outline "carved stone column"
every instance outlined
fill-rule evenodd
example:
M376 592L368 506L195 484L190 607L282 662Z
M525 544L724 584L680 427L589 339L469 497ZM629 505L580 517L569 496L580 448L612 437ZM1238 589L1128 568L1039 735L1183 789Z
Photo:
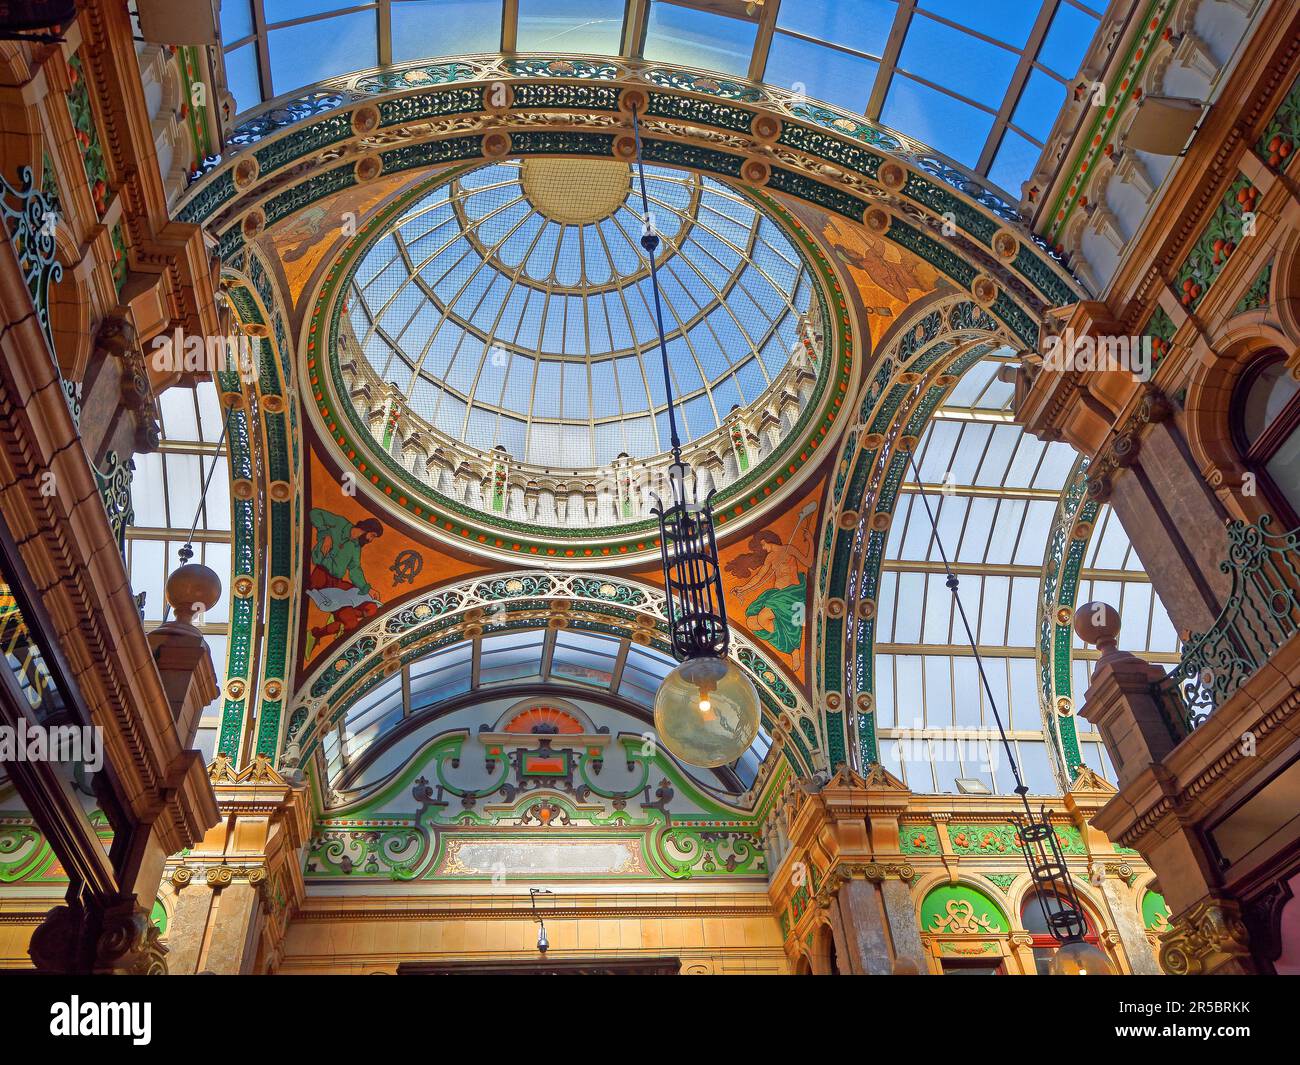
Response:
M1022 368L1016 388L1016 420L1042 440L1065 440L1093 459L1089 472L1089 494L1098 502L1110 502L1178 631L1205 631L1214 622L1230 586L1219 565L1227 550L1223 524L1228 515L1195 461L1173 404L1150 380L1140 382L1126 367L1088 368L1045 364L1042 356L1033 355ZM1127 338L1132 329L1122 325L1104 302L1084 301L1050 312L1046 336L1068 348L1067 337L1104 344ZM1063 349L1054 345L1043 350L1049 359Z
M833 892L832 921L840 926L847 953L844 960L851 974L888 975L893 969L888 929L888 924L878 886L864 880L850 878L841 882Z
M1123 866L1106 866L1106 874L1097 886L1105 898L1115 925L1116 939L1128 959L1133 975L1159 975L1161 971L1145 930L1141 922L1138 901L1128 889L1122 886Z
M793 789L785 810L790 845L774 873L769 891L778 912L786 915L789 951L805 940L824 916L833 935L838 969L847 974L921 974L927 971L910 884L915 874L913 868L899 852L898 814L907 806L908 789L877 765L865 778L845 768L823 786L818 781L803 781Z
M1202 632L1211 627L1230 591L1230 578L1218 568L1228 551L1224 529L1227 513L1197 467L1181 429L1163 397L1152 397L1148 424L1142 424L1142 409L1125 428L1131 435L1120 435L1115 449L1128 448L1108 470L1104 454L1089 475L1098 488L1094 495L1109 500L1177 630Z
M274 971L279 962L286 926L303 895L300 854L310 831L310 811L306 788L286 781L262 758L236 774L228 758L220 755L210 770L223 820L188 855L171 861L169 880L176 897L167 935L171 973L249 974Z
M924 954L908 882L912 875L911 867L871 864L845 871L827 885L828 905L832 927L837 929L845 952L839 963L852 973L869 975L921 974L926 971Z

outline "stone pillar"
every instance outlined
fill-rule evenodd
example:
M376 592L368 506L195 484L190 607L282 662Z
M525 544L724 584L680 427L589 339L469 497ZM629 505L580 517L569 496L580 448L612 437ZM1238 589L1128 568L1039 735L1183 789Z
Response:
M1094 644L1102 651L1079 714L1097 726L1115 768L1120 788L1124 788L1172 751L1179 738L1152 687L1166 676L1162 669L1116 647L1121 622L1118 612L1105 603L1087 603L1075 610L1074 630L1085 642Z
M1017 975L1037 975L1036 959L1033 954L1033 938L1029 933L1021 932L1013 932L1010 937L1010 955L1007 959L1008 964L1014 961L1018 971Z
M1204 632L1212 626L1230 590L1230 578L1218 568L1228 552L1224 527L1228 515L1197 467L1176 420L1168 414L1168 403L1162 399L1152 403L1151 424L1133 427L1131 436L1122 436L1116 450L1126 441L1127 450L1110 474L1102 473L1095 483L1094 494L1109 501L1147 571L1176 628L1182 632Z
M828 906L832 927L836 932L836 947L841 966L856 975L920 974L926 972L924 954L909 886L899 879L897 870L873 869L868 865L865 878L849 875L827 883L831 896Z
M834 893L831 909L833 925L838 925L845 952L841 962L852 975L888 975L893 969L886 915L878 886L865 880L846 879Z
M286 781L261 757L241 772L234 772L229 759L219 755L211 770L222 820L194 850L168 863L175 902L168 930L169 968L173 974L213 973L242 974L271 972L278 966L286 926L303 895L300 853L310 833L310 810L306 787Z
M894 972L899 973L923 974L927 972L924 947L921 938L916 916L916 907L909 884L899 879L886 879L880 882L881 893L892 941L894 956Z
M1161 971L1142 923L1138 901L1128 889L1120 887L1121 881L1108 874L1100 880L1099 888L1107 903L1119 943L1128 959L1133 975L1159 975Z
M784 824L788 842L782 859L774 864L769 892L775 912L787 920L787 954L819 930L822 914L830 927L838 968L843 974L922 974L928 971L910 886L916 872L900 852L898 817L906 808L910 794L905 785L876 765L863 777L844 766L831 780L809 779L796 782L781 810L772 815L778 833ZM809 886L816 905L809 907Z

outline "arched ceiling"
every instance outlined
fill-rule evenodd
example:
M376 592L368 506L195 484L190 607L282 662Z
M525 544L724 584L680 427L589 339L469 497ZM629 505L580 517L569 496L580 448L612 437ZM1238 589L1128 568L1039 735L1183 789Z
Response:
M496 698L529 697L544 702L545 697L586 699L621 709L646 732L652 731L653 700L659 684L677 663L657 648L604 632L539 627L482 634L437 649L397 671L352 703L323 743L330 788L341 789L386 777L384 769L394 761L385 754L396 743L409 743L406 737L455 709ZM708 787L738 795L752 786L773 741L762 729L751 748L735 765L713 771L683 765L682 770ZM553 723L542 719L528 730L546 736Z
M783 86L907 133L1014 193L1031 170L1106 6L1101 0L859 0L835 5L821 0L396 0L225 0L222 6L222 47L227 77L241 114L318 81L362 69L435 57L509 51L640 58Z
M540 537L418 497L344 421L339 382L325 379L324 338L345 313L362 348L378 339L390 350L379 376L415 355L384 309L404 289L416 297L394 320L437 314L480 341L471 362L479 375L498 336L455 291L441 290L419 268L437 242L435 212L450 211L468 249L469 274L500 278L516 291L599 290L621 274L635 291L640 263L608 246L613 235L635 252L633 221L622 216L632 107L638 110L669 247L665 259L708 275L691 242L707 232L729 273L705 287L704 306L733 317L734 301L718 298L780 244L764 233L765 214L780 218L784 236L823 278L833 354L807 423L783 429L793 448L787 464L753 477L725 508L721 554L739 657L761 690L774 753L769 759L800 775L856 756L845 743L844 698L856 689L827 684L833 642L852 655L853 643L829 632L837 529L862 544L844 512L862 442L880 402L958 359L1003 358L1035 342L1041 313L1078 295L1070 275L1020 227L1013 205L974 174L872 121L900 84L920 82L906 35L931 26L967 34L969 15L922 1L899 4L867 120L777 88L631 59L483 56L349 76L243 119L228 157L188 192L182 216L206 224L218 243L239 320L265 325L267 357L278 379L220 386L233 420L235 601L231 614L232 657L221 721L222 745L255 730L255 749L293 765L347 734L352 713L360 736L390 717L394 676L403 717L411 716L410 678L436 661L467 658L481 681L486 651L512 639L558 648L565 630L608 641L622 656L654 643L659 620L652 530L618 541L562 530ZM360 544L358 568L345 579L374 606L341 616L319 567L332 544L373 524L381 531ZM987 138L1005 137L1060 10L1077 4L1043 3L1016 59L1020 87L1000 104ZM630 314L625 346L603 345L551 352L563 372L574 362L589 374L581 421L595 433L599 358L646 347ZM400 265L406 283L373 295L348 270L388 239L368 278ZM513 228L548 233L549 268L528 254L502 259ZM426 381L499 417L505 405L453 385L454 360ZM787 271L766 318L799 312L800 264ZM564 255L566 231L606 241L591 270ZM288 39L262 2L251 47L266 54ZM762 45L765 64L808 33L776 19ZM742 323L722 355L761 363L762 349ZM524 175L588 168L582 195ZM712 393L738 366L702 376L696 394L722 415ZM988 383L952 410L976 411L998 391ZM943 330L927 334L926 307L947 300ZM498 615L484 589L517 580ZM689 335L687 303L676 299L670 329ZM403 0L354 11L400 20ZM425 361L412 358L403 390L413 391ZM504 342L509 363L538 345ZM986 173L999 149L986 139L979 167ZM643 21L669 5L634 5ZM954 345L943 357L929 350L930 341ZM844 464L832 461L852 429Z

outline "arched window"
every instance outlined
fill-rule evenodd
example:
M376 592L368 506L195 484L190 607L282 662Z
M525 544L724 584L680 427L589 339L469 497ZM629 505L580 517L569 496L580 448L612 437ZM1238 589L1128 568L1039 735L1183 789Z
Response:
M1288 529L1300 523L1300 384L1287 368L1281 353L1273 353L1258 360L1248 369L1233 398L1234 434L1247 468L1259 475L1265 497Z
M1046 916L1037 891L1026 896L1021 908L1022 927L1033 937L1031 945L1035 962L1035 968L1038 975L1049 975L1049 964L1058 947L1058 943L1048 927ZM1095 924L1084 910L1083 915L1087 930L1084 937L1085 941L1095 946L1100 946ZM1067 908L1073 909L1072 903L1061 900Z

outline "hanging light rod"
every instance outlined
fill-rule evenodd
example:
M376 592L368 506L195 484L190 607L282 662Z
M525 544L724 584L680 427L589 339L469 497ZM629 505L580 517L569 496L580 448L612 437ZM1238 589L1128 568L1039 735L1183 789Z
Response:
M683 762L702 767L717 767L735 762L747 751L757 735L760 721L758 696L746 675L727 659L730 641L711 504L712 491L701 501L688 464L682 458L658 277L658 253L662 242L650 211L637 107L632 107L632 118L643 227L640 243L649 258L649 269L669 425L672 461L669 467L669 504L653 494L659 526L668 626L672 652L680 665L663 679L655 698L655 730L666 748Z

